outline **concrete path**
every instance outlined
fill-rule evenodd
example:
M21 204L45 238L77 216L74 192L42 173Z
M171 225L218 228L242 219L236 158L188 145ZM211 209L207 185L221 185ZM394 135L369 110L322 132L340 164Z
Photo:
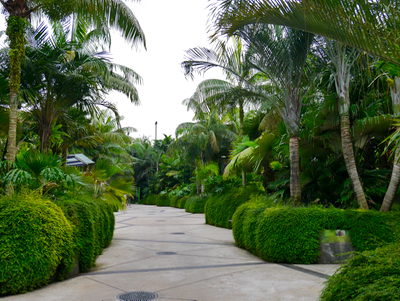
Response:
M292 265L270 264L235 246L231 230L205 225L204 215L187 213L181 209L140 205L131 205L127 211L116 213L116 228L113 241L98 259L96 267L89 272L65 281L52 284L38 290L21 295L1 298L5 301L85 301L116 301L118 295L129 292L145 291L157 294L156 301L171 300L231 301L240 300L250 301L297 300L318 300L319 293L327 277L337 269L339 265Z

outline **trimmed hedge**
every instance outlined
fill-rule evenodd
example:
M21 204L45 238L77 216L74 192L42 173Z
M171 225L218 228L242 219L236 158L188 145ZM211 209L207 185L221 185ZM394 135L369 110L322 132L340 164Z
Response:
M172 207L179 208L178 202L180 201L180 197L176 196L172 196L171 198L170 196L170 206Z
M64 279L73 268L75 259L73 247L73 227L65 217L62 211L58 206L35 193L8 196L0 198L0 295L5 295L23 293L49 283L53 278Z
M194 196L187 198L185 205L185 210L186 212L195 213L204 213L204 208L208 197Z
M96 258L102 253L103 248L107 247L112 241L115 223L115 219L112 207L108 204L101 200L89 200L70 200L56 201L55 203L60 206L67 217L75 226L74 233L74 241L75 249L78 254L80 272L85 272L95 265Z
M327 281L319 299L325 301L348 300L400 300L400 243L395 243L372 251L368 251L361 253L357 253L331 277Z
M170 199L168 195L169 194L165 194L161 195L157 195L159 196L156 198L156 205L159 206L170 206Z
M253 190L247 190L237 189L239 190L226 194L220 194L209 197L206 203L205 208L205 213L206 223L214 226L226 228L231 229L233 224L228 220L231 220L233 215L238 207L244 203L249 201L251 194L258 193Z
M358 251L373 250L382 245L388 244L396 240L398 236L396 232L400 225L400 214L396 212L382 213L374 211L350 210L311 208L294 208L282 207L266 208L264 204L253 205L246 204L239 209L233 221L234 225L234 236L239 246L247 248L265 260L272 262L301 263L306 264L317 262L319 254L319 239L321 231L325 229L337 229L350 230L353 245Z
M158 196L157 194L149 194L151 195L147 195L143 200L143 204L150 205L156 205L156 203Z
M186 202L189 198L191 196L185 195L187 196L182 197L177 203L178 208L183 209L185 209Z

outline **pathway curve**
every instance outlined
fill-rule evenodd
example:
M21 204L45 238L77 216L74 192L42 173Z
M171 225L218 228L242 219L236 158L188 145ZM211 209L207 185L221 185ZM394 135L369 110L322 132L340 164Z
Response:
M131 205L127 211L116 213L116 226L113 242L98 259L96 266L90 272L62 282L52 284L40 289L21 295L2 298L6 301L16 300L21 301L116 301L118 295L128 292L152 292L158 295L157 301L167 300L186 301L192 300L207 301L215 301L256 300L260 301L283 300L317 300L324 281L335 271L338 265L286 265L266 263L248 252L235 246L231 230L205 225L204 214L190 214L181 209L141 205Z

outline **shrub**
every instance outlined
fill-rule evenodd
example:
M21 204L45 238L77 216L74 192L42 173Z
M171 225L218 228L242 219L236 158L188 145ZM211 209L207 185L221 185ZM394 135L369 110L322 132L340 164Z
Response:
M73 227L65 217L62 211L59 207L34 192L2 197L0 201L0 295L23 293L48 283L54 277L64 279L73 268L75 256L73 248Z
M156 199L156 205L159 206L170 206L170 199L168 195L169 194L163 194L161 195L160 193Z
M256 253L256 232L259 222L259 217L263 212L267 208L273 206L273 201L267 197L257 196L258 197L251 198L249 202L241 205L235 212L232 218L232 227L234 239L236 244L240 247L245 248L251 252Z
M190 196L185 196L183 197L179 200L177 204L178 206L178 208L183 209L185 208L186 202L189 197Z
M248 249L266 260L273 262L300 263L315 263L319 255L319 239L321 231L325 229L341 229L350 231L353 246L359 251L373 250L380 246L394 242L399 236L398 232L400 221L400 214L395 212L383 213L374 211L325 209L312 207L308 208L299 208L279 207L269 208L264 203L257 204L247 203L238 209L233 220L234 236L238 246Z
M231 220L234 213L239 206L249 200L251 194L259 194L259 191L255 190L248 189L242 190L241 188L230 193L211 196L207 201L205 207L205 213L206 223L220 227L228 228L232 228Z
M78 254L80 272L85 272L95 265L96 258L102 252L103 248L107 247L111 242L113 235L115 220L112 208L110 205L101 200L81 199L76 199L74 200L64 200L54 202L59 206L60 206L69 220L75 225L74 234L74 241L75 249Z
M177 196L171 196L170 199L170 206L172 207L179 208L178 202L180 201L181 197Z
M156 194L150 194L146 196L143 200L143 204L152 205L156 205L156 203L158 195Z
M195 213L204 213L204 209L207 199L207 197L196 196L192 196L187 199L185 205L185 210L186 212Z
M324 301L349 300L400 300L400 243L395 243L372 251L368 251L361 253L357 253L331 277L327 281L319 299Z

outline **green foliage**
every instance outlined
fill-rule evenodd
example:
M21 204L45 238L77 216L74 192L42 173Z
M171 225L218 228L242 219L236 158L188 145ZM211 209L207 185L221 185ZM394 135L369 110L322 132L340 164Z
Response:
M225 194L214 195L209 198L206 203L205 208L205 213L206 223L220 227L228 228L232 228L231 220L234 213L239 206L249 200L252 194L260 194L260 191L256 190L250 187L244 190L241 188L234 190L229 193Z
M91 200L89 196L87 199L82 198L72 199L66 199L54 202L64 211L64 213L71 223L75 225L74 232L74 241L75 251L78 252L79 264L80 272L85 272L95 265L96 257L101 254L102 250L110 244L113 236L114 227L115 223L115 219L112 208L110 205L101 200Z
M156 200L156 205L159 206L170 206L170 199L168 194L162 194L158 195L158 196Z
M363 300L367 301L374 300L400 300L400 243L395 243L372 251L368 251L361 253L357 253L331 277L327 281L319 299L325 301L348 300Z
M34 192L22 194L15 194L11 196L5 196L0 199L0 295L23 293L48 283L54 277L61 279L65 278L72 269L75 257L73 247L73 227L68 221L59 207Z
M183 209L185 208L187 200L188 200L190 196L186 195L187 196L182 197L177 203L178 208Z
M185 205L185 210L186 212L195 213L204 213L204 208L208 197L194 196L187 198Z
M157 194L150 194L146 196L143 200L143 204L150 205L156 205L156 203L158 196Z
M235 212L232 218L232 225L233 235L237 246L244 248L251 252L256 253L256 237L257 229L259 222L259 217L263 212L267 208L273 206L273 201L269 198L265 196L254 196L256 197L251 197L249 202L242 204Z
M238 246L248 249L262 258L271 262L300 263L306 264L315 263L319 255L319 239L321 231L325 229L341 229L350 231L353 246L359 251L373 250L379 247L395 241L400 237L398 229L400 225L398 212L382 213L375 211L328 209L313 207L306 208L276 207L269 208L272 202L258 202L251 202L241 206L237 211L233 219L233 233Z

